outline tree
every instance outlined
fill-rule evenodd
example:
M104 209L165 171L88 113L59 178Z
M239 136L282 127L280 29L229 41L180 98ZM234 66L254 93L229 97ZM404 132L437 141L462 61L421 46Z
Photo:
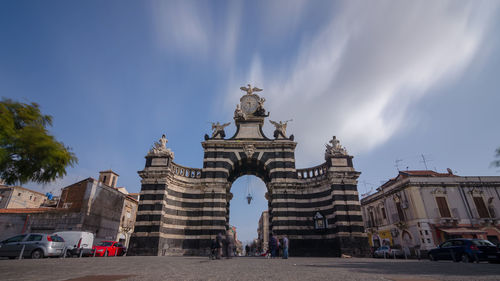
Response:
M39 183L47 183L66 175L66 168L68 165L73 166L77 161L76 156L63 143L59 142L50 134L46 128L48 126L52 126L52 117L48 115L44 115L40 112L39 105L35 103L27 104L18 102L8 99L2 99L0 102L0 177L4 180L6 184L13 184L17 183L21 184L31 181Z

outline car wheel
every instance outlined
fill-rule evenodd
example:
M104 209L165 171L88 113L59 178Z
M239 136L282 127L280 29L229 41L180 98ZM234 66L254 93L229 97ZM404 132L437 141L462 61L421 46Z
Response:
M437 259L433 254L429 254L429 260L433 261L437 261Z
M37 249L35 250L31 253L31 258L34 259L38 259L43 258L44 255L42 251L43 250Z
M468 263L472 262L471 257L470 259L469 255L464 253L461 258L462 262L467 263Z

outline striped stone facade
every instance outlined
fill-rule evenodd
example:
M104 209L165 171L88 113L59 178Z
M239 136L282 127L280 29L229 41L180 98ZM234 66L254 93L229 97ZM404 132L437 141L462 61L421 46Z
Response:
M281 137L275 133L275 139L268 139L262 132L264 117L240 119L235 117L237 132L231 139L208 137L202 144L204 151L203 169L184 167L173 162L173 152L152 151L147 155L145 169L138 174L143 178L135 229L131 239L129 255L204 255L208 253L211 240L220 232L225 232L229 225L229 205L232 198L231 185L238 177L248 174L257 176L263 180L267 187L266 199L269 203L270 230L277 235L287 235L290 242L290 254L296 256L339 256L343 253L353 255L365 255L369 247L364 230L357 188L357 179L360 173L354 170L351 156L346 153L326 153L324 164L306 169L295 169L295 148L297 144L292 138ZM322 218L321 223L317 221L318 216Z

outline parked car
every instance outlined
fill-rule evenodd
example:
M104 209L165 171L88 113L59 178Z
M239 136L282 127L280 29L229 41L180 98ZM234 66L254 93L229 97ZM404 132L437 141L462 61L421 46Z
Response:
M500 261L500 253L498 249L494 244L487 240L475 239L453 239L444 242L436 248L429 251L428 255L430 260L434 261L441 260L452 260L456 262L460 261L465 262L481 261L498 262Z
M4 257L15 258L21 255L22 250L23 252L23 257L30 257L36 259L46 257L60 256L63 252L64 246L64 240L61 236L36 233L28 233L15 236L7 239L0 242L0 256ZM24 245L24 252L23 250Z
M83 256L93 256L93 251L92 247L94 240L94 234L90 232L82 231L63 231L54 233L54 234L62 237L65 241L65 246L67 250L66 253L67 256L73 256L73 257L82 255Z
M95 252L95 256L121 256L125 254L126 252L126 247L124 247L121 243L114 241L101 241L101 242L94 246L93 245L93 249Z
M388 258L391 258L395 256L397 257L401 257L404 255L402 251L398 249L392 249L388 246L380 246L375 252L374 250L373 256L377 258L383 258L384 256Z

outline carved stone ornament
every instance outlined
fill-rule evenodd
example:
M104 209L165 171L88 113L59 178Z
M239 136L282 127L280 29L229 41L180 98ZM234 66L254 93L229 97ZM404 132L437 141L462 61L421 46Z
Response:
M432 191L431 190L431 194L447 194L447 193L446 189L441 187L438 187Z
M468 191L469 194L474 195L480 195L484 193L484 191L475 187Z
M148 154L149 155L167 156L173 158L174 158L174 154L170 149L166 147L166 143L168 143L168 141L166 138L165 134L163 134L159 141L154 143L153 147L150 150Z
M255 146L250 144L251 145L245 145L244 147L244 151L247 156L247 158L251 158L255 151Z
M339 140L335 137L337 136L333 136L332 140L329 141L330 144L326 144L325 157L332 156L343 155L347 155L347 151L346 148L341 145Z

